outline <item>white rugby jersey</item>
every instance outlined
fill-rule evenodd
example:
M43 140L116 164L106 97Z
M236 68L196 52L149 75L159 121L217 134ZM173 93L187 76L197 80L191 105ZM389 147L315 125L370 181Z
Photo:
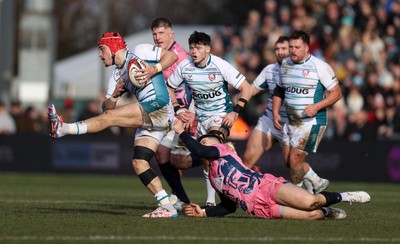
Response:
M225 115L233 110L228 87L229 84L238 89L244 80L246 79L239 71L226 61L214 55L210 54L207 63L204 67L199 67L195 66L193 59L189 57L181 62L167 81L169 86L176 89L182 82L186 82L192 95L192 98L195 102L195 110L196 118L200 121L204 120L212 116L219 115Z
M134 94L141 105L148 112L152 112L164 106L169 103L169 96L165 81L161 72L157 73L148 80L146 86L140 89L134 86L130 81L128 75L127 68L129 61L134 58L138 58L145 61L153 66L161 59L161 53L162 49L151 44L142 44L135 46L133 50L128 50L126 54L125 62L120 69L116 67L112 75L109 80L106 98L110 97L114 91L120 77L121 76L124 78L125 82L124 88L126 93L128 91Z
M312 55L303 62L301 63L295 63L288 57L282 61L280 73L280 80L278 81L278 85L284 88L285 92L284 102L286 103L286 110L289 121L294 122L308 118L304 111L304 109L307 105L314 104L324 99L324 94L326 90L330 90L338 84L336 76L330 65ZM315 124L326 125L327 123L327 113L326 108L320 110L312 120L314 120Z
M277 62L273 64L271 64L266 66L256 78L253 82L254 86L258 89L262 91L267 90L268 92L268 102L266 110L264 111L264 115L271 119L273 119L273 112L272 114L273 106L273 98L274 90L279 79L280 64ZM280 109L279 113L283 122L287 121L286 107L284 103L283 103Z

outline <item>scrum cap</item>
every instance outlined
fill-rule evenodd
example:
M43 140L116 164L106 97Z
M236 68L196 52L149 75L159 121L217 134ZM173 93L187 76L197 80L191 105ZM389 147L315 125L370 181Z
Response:
M107 32L102 35L98 42L98 45L104 45L108 46L110 50L112 55L114 56L116 52L127 47L125 42L123 38L120 33L116 32Z
M212 137L216 138L221 142L219 143L224 143L226 138L225 137L224 133L220 132L222 131L216 130L212 130L210 131L206 134L205 134L198 138L199 143L202 139L203 139L207 137Z

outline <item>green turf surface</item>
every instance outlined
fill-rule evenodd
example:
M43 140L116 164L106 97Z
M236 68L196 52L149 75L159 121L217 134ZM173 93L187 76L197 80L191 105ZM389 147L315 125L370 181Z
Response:
M180 215L178 219L145 219L140 216L156 208L154 197L143 186L136 176L69 175L61 174L20 174L0 172L0 243L116 243L232 243L268 242L305 243L331 243L344 242L348 243L363 242L375 243L400 242L400 184L377 184L332 182L330 191L364 190L370 193L372 199L370 204L354 204L342 203L335 205L346 210L348 218L338 221L331 220L315 221L269 220L248 217L240 208L235 214L222 218L191 218ZM184 178L184 184L191 200L202 204L205 199L204 179Z

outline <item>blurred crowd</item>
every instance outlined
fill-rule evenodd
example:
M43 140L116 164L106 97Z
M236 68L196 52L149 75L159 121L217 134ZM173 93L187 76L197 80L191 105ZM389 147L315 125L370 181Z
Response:
M246 75L248 81L253 81L265 65L275 62L274 51L274 43L280 35L289 35L295 29L305 30L311 37L310 52L330 64L335 71L341 86L343 94L343 99L334 105L329 111L330 119L326 138L335 140L362 141L360 140L400 139L400 0L344 0L340 1L318 0L293 0L285 1L265 0L263 9L256 9L249 11L246 23L241 27L225 26L213 39L213 51L233 64ZM255 126L258 118L263 112L267 99L266 95L260 95L252 100L245 113L242 117L250 127Z
M335 71L343 91L343 98L329 109L329 126L325 135L326 139L354 141L379 140L400 140L400 0L343 0L339 1L319 0L265 0L261 9L249 10L246 22L241 26L225 26L220 28L212 38L212 53L225 59L237 68L252 82L265 66L275 62L274 43L280 35L289 35L295 29L304 30L310 34L311 39L310 52L330 64ZM47 115L39 113L32 107L23 108L19 102L12 102L9 113L16 125L14 130L6 131L0 128L0 133L48 133ZM60 111L65 121L74 121L87 118L101 113L101 103L98 99L88 102L77 116L72 100L68 99L63 101L64 111ZM265 109L268 94L260 94L252 99L241 117L240 124L248 130L255 126L259 117ZM115 128L111 129L112 134L133 133L129 129ZM4 114L9 112L0 101L0 126L3 122Z

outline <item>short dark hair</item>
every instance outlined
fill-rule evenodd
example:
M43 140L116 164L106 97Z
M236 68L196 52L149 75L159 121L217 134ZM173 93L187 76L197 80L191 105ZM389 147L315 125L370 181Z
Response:
M275 43L275 44L280 43L284 43L285 41L289 42L289 37L287 36L279 36L279 37Z
M189 45L194 44L201 44L210 46L211 42L211 39L209 35L203 32L200 32L194 31L190 36L188 41Z
M310 36L305 32L300 30L296 30L290 35L289 39L291 40L296 39L302 39L304 43L307 43L305 44L310 45Z
M161 18L157 18L153 20L151 26L151 30L153 30L155 28L161 27L168 28L172 28L172 26L171 22L167 19L163 17L159 17Z

